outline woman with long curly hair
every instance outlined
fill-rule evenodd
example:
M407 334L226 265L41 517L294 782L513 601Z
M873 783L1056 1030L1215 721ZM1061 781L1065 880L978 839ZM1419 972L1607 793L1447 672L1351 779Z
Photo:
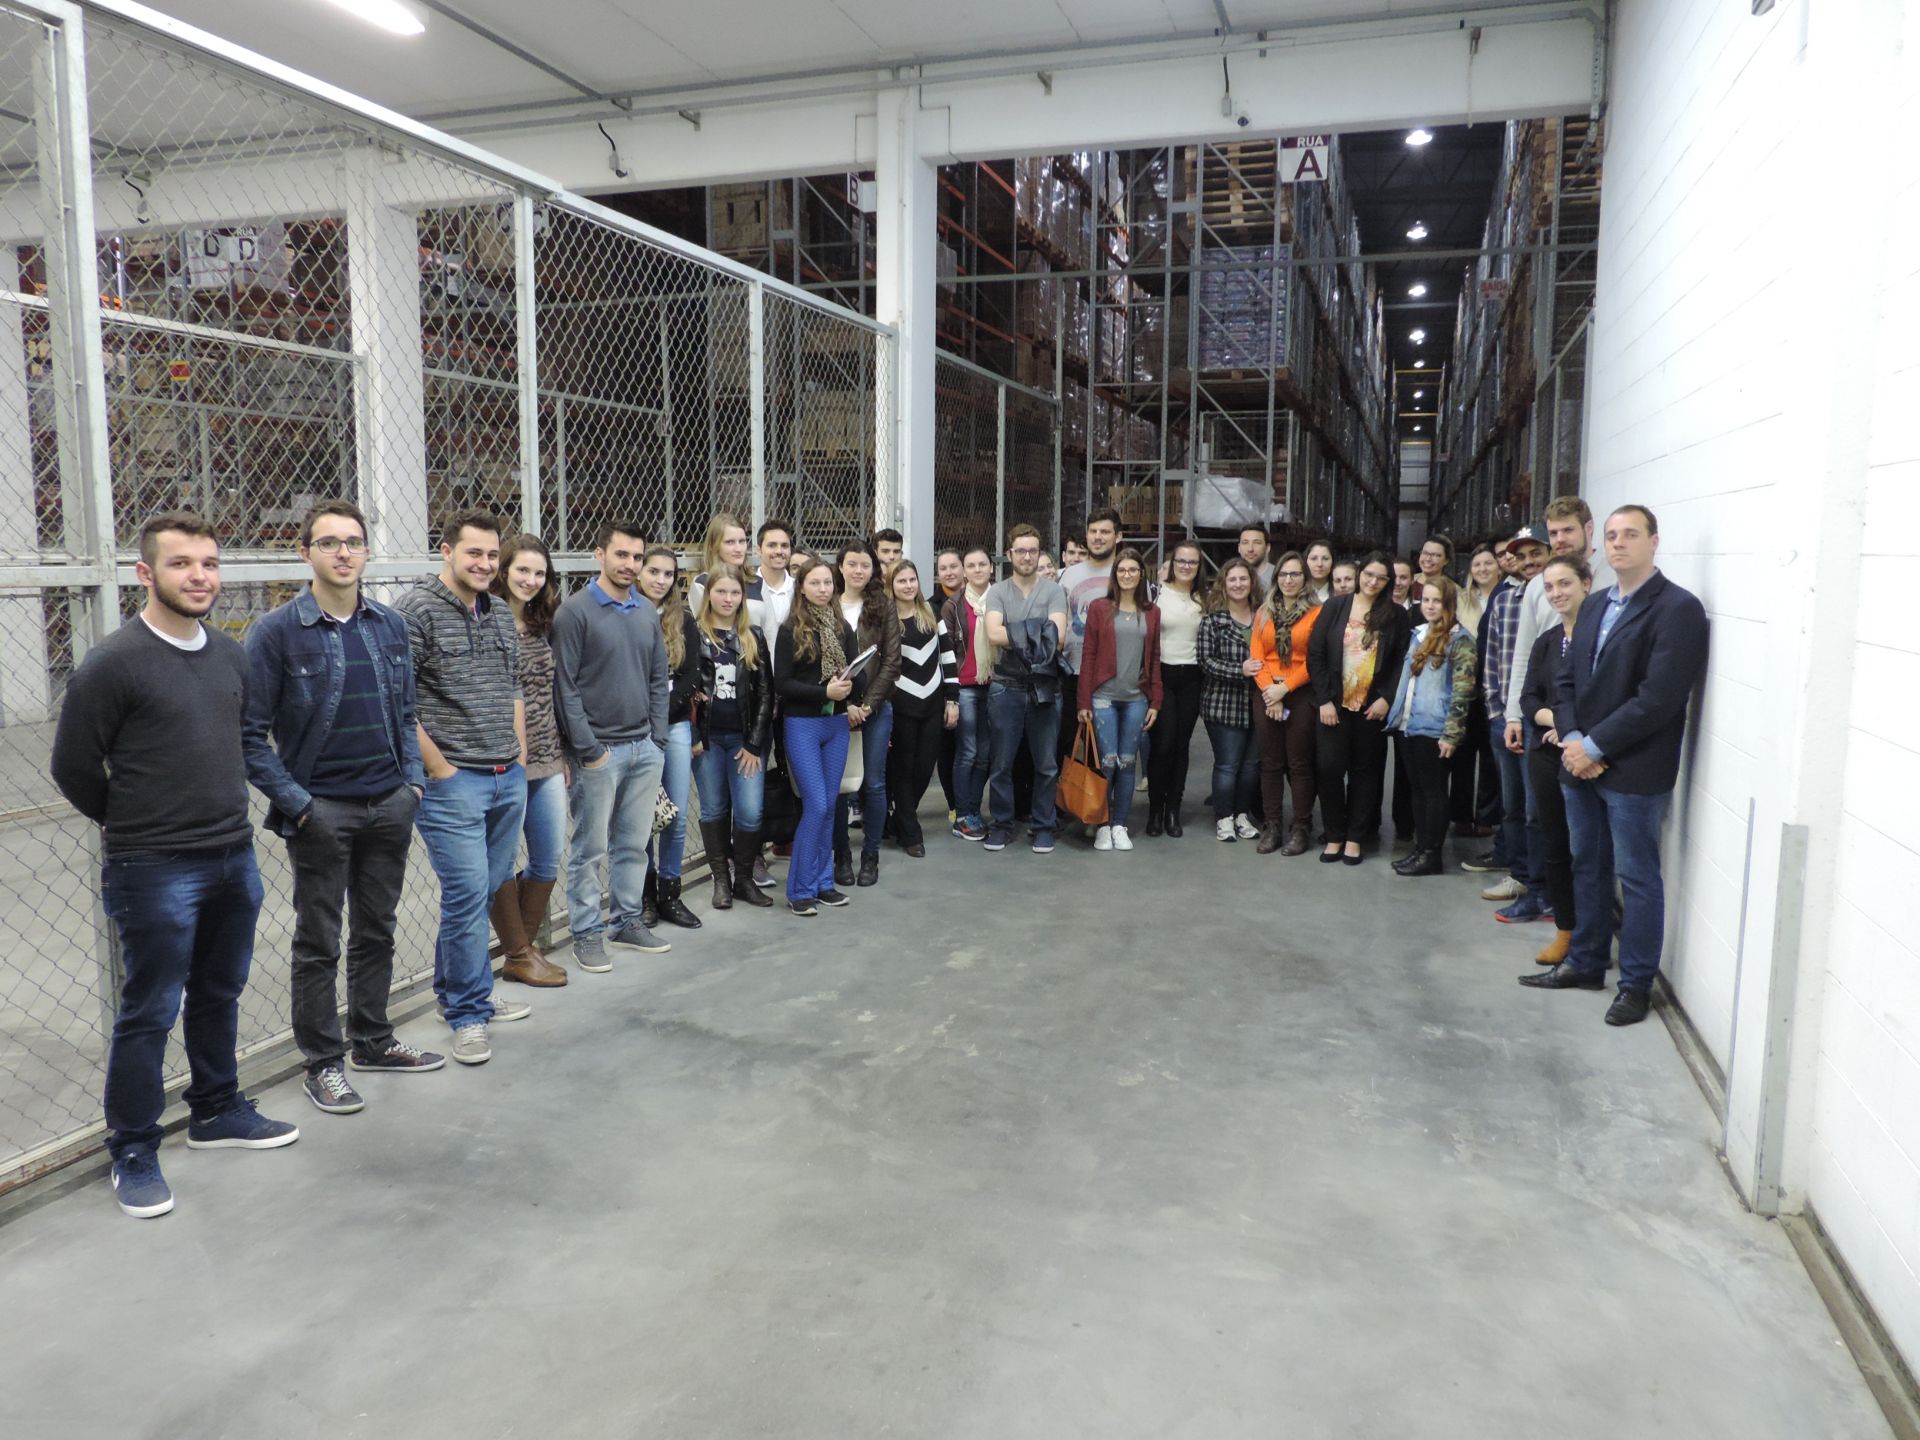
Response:
M1310 697L1307 659L1309 640L1321 606L1314 600L1304 555L1290 550L1276 560L1274 590L1256 619L1250 643L1250 657L1259 663L1254 679L1258 702L1254 717L1265 818L1257 853L1296 856L1308 849L1316 790L1316 706ZM1281 842L1283 804L1290 784L1293 812L1284 846Z
M1385 723L1412 627L1407 612L1392 601L1393 561L1384 552L1374 551L1359 564L1354 594L1335 596L1321 606L1309 637L1307 658L1311 699L1317 709L1317 788L1327 835L1321 863L1362 864L1360 826L1378 807L1386 745Z
M1405 735L1416 845L1411 853L1392 867L1403 876L1435 875L1442 872L1441 854L1447 832L1450 761L1465 738L1476 673L1473 636L1457 619L1458 586L1443 574L1432 574L1420 581L1422 624L1413 632L1388 719L1388 729Z
M893 720L891 698L900 669L901 628L898 611L875 553L867 542L857 541L842 549L834 572L842 615L856 631L856 648L848 658L872 646L876 652L866 669L863 697L848 709L848 720L861 741L863 838L857 881L851 852L852 795L842 796L836 810L834 829L835 884L877 885L880 849L888 815L887 765Z
M752 881L752 864L758 852L764 800L764 764L770 747L774 705L771 658L762 635L749 623L743 572L724 562L711 570L695 617L701 692L707 699L695 718L694 750L702 835L713 878L712 908L728 910L736 899L749 906L768 907L772 903Z
M658 610L671 681L661 788L677 809L674 821L649 843L658 860L649 868L649 883L654 887L643 902L642 922L650 929L661 920L685 928L700 928L702 923L680 898L693 760L692 714L699 691L698 635L677 584L677 555L670 547L654 546L645 552L637 588Z

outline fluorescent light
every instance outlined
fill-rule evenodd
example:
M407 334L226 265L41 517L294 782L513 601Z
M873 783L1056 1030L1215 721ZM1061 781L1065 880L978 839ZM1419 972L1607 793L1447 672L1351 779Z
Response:
M1423 222L1417 221L1406 233L1409 240L1417 241L1424 240L1430 232Z
M1418 369L1425 369L1427 362L1423 359L1413 361L1413 368Z
M1415 423L1412 428L1415 433L1419 433L1423 427L1419 423Z
M1410 332L1409 337L1415 345L1423 344L1426 337L1426 333L1424 329L1416 328Z
M1406 144L1413 147L1422 147L1430 143L1434 137L1427 129L1415 129L1406 136Z
M1412 398L1415 400L1421 400L1424 396L1424 390L1417 389L1412 392Z
M414 12L398 0L327 0L333 5L378 28L398 36L412 36L424 34L425 24Z
M1428 291L1427 285L1423 282L1417 282L1409 288L1408 293L1410 297L1417 298L1423 297Z

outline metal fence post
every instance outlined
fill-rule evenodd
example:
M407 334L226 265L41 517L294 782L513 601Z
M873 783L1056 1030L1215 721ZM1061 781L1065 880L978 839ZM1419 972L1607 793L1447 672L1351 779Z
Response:
M1006 452L1007 428L1007 387L1001 383L995 387L996 401L996 484L995 507L995 540L996 554L1005 549Z
M748 300L748 347L750 490L751 527L756 534L759 526L767 520L765 329L765 287L756 281L750 286Z
M538 535L542 524L540 501L540 440L535 248L535 203L532 195L522 192L513 200L513 225L518 323L517 343L521 521L521 530Z
M36 125L45 223L44 257L48 287L56 433L69 553L98 568L85 605L73 607L74 660L118 626L117 550L104 375L104 347L96 279L94 193L83 21L76 7L45 32L49 38L35 72ZM111 1034L124 977L123 956L97 880L92 889L97 993L102 1035ZM85 844L92 875L100 875L104 841L98 826L87 826Z

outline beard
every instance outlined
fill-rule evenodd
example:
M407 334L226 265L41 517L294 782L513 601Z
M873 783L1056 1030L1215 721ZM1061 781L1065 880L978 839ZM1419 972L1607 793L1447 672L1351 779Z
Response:
M170 589L156 578L152 591L153 597L161 606L186 619L197 620L203 619L211 610L218 597L218 589L202 604L188 599L182 591Z

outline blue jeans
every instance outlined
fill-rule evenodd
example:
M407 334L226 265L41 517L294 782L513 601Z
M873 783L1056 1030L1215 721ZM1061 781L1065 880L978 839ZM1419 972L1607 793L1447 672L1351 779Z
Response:
M795 833L789 865L787 892L790 901L805 901L834 886L832 834L836 802L852 734L844 714L834 715L788 715L784 720L785 763L798 788L801 800L801 814Z
M1528 843L1525 768L1525 757L1508 750L1505 743L1505 719L1491 719L1488 726L1490 743L1500 783L1502 819L1495 845L1496 861L1507 865L1513 878L1531 889L1540 882L1531 869L1532 849Z
M492 978L489 948L489 906L493 893L512 876L527 803L524 769L515 763L499 774L462 768L443 781L429 778L415 820L441 887L441 918L436 942L434 988L450 1028L490 1021Z
M1590 782L1577 781L1563 773L1561 785L1572 849L1577 916L1566 963L1589 973L1605 972L1614 913L1614 887L1617 874L1622 897L1619 937L1620 990L1650 988L1659 971L1664 933L1664 895L1660 850L1661 829L1671 792L1647 795L1621 793Z
M688 822L687 812L693 768L691 721L672 723L668 731L661 785L677 808L676 818L670 826L649 841L649 857L657 855L656 873L663 878L678 878L682 872Z
M639 922L648 868L646 856L664 761L664 750L650 738L611 745L604 763L598 767L575 766L570 796L574 827L567 869L568 920L575 941ZM599 866L606 861L611 901L609 921L601 921L602 889Z
M1061 706L1057 691L1054 699L1039 703L1027 689L1009 687L996 680L989 687L988 707L991 736L990 803L993 816L990 829L1004 837L1011 832L1015 812L1012 779L1014 763L1024 744L1030 756L1034 772L1031 811L1032 833L1051 837L1057 823L1056 801L1059 766L1058 744Z
M263 889L250 841L222 850L109 857L102 868L103 905L118 934L125 975L108 1052L104 1097L107 1148L117 1159L131 1146L158 1147L163 1134L160 1119L165 1103L163 1068L168 1037L177 1018L183 1018L183 1040L192 1078L184 1095L195 1119L211 1118L231 1105L238 1093L236 1053L238 1002L248 977Z
M978 818L981 814L989 770L991 743L988 709L988 686L970 685L959 687L959 715L956 733L956 756L954 764L954 804L958 816Z
M700 800L700 817L703 823L712 823L726 818L731 810L733 828L738 832L758 831L762 822L764 794L764 766L751 776L741 775L737 757L746 752L744 735L737 733L710 733L705 749L693 761Z
M1260 756L1252 727L1232 727L1207 718L1205 724L1210 746L1215 758L1212 780L1212 800L1216 821L1252 812L1254 799L1259 790ZM1270 823L1279 824L1278 816L1269 816Z
M1133 700L1113 701L1095 698L1092 703L1094 729L1102 766L1109 780L1109 823L1118 827L1129 824L1138 774L1138 764L1145 739L1144 722L1149 703L1143 696Z
M862 747L863 855L878 855L887 815L888 799L887 783L888 749L892 733L893 713L889 702L881 705L855 733ZM834 819L833 844L836 853L850 853L850 817L851 795L838 796Z
M557 880L566 840L568 787L564 775L551 775L528 783L523 833L527 849L527 863L523 877L529 881L550 882Z

